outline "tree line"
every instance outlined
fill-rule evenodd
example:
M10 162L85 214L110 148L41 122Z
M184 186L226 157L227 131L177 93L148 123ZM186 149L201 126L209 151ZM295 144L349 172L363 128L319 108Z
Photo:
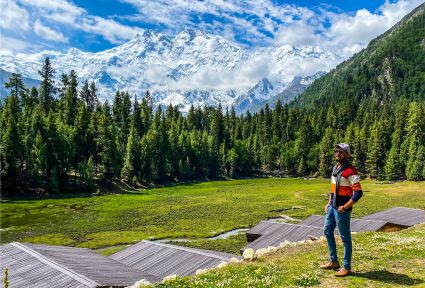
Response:
M175 106L155 107L148 91L142 97L130 96L128 92L117 91L111 104L99 101L95 82L78 84L76 71L61 75L59 83L54 82L54 71L48 57L39 73L42 79L39 88L26 89L20 74L13 73L5 86L11 91L0 106L1 148L1 173L3 193L11 196L28 193L63 193L74 187L86 191L96 190L96 181L122 180L133 184L180 180L244 177L263 175L320 176L329 177L334 162L333 147L336 142L348 142L352 148L351 160L362 175L374 178L392 180L402 179L425 180L425 104L421 101L363 99L357 102L352 99L317 107L313 110L300 107L289 107L278 102L273 110L267 105L255 114L236 115L234 108L210 107L191 107L186 116Z

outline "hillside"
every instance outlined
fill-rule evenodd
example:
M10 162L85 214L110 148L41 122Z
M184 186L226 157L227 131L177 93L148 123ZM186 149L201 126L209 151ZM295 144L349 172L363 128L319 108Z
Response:
M339 103L343 98L357 102L364 98L379 101L386 100L391 101L401 99L425 101L425 88L423 84L425 80L425 2L406 16L390 30L370 42L368 46L348 60L340 64L328 74L314 82L294 103L298 106L314 107L331 103Z
M215 269L205 274L192 277L186 277L160 284L154 287L200 287L204 288L211 287L306 287L310 286L323 287L404 287L408 286L425 287L425 244L423 240L425 236L425 225L421 224L403 231L390 233L380 232L370 232L353 235L353 275L344 279L336 278L333 271L322 271L318 268L319 264L327 260L327 250L325 241L317 243L294 246L287 246L253 261L233 264L221 269ZM342 244L338 243L339 253L342 253Z

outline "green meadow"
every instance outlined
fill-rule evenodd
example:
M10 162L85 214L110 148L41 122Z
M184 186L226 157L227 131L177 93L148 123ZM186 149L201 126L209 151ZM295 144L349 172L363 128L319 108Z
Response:
M278 178L249 179L195 183L148 189L114 191L114 194L99 196L33 200L3 199L1 205L1 243L17 241L95 248L104 248L101 253L110 254L130 244L146 239L178 238L203 239L237 228L247 228L266 218L277 217L282 214L301 219L313 214L321 214L326 203L330 184L328 179ZM425 182L400 182L390 183L368 180L363 182L364 196L354 208L353 217L358 217L394 206L421 208L425 207ZM242 234L225 240L201 240L184 244L187 245L236 253L246 243Z

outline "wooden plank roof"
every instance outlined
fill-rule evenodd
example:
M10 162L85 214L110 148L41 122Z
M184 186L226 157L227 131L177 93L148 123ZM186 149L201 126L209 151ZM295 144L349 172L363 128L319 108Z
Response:
M253 238L261 236L240 250L242 251L248 248L252 248L255 250L262 248L266 248L269 246L277 246L284 241L295 242L309 239L309 236L319 237L323 235L323 229L325 217L320 215L312 215L298 224L293 224L271 221L262 221L257 225L247 231L247 236ZM412 226L420 223L425 222L425 214L423 210L410 208L398 207L394 207L389 209L357 219L351 219L351 232L378 231L388 224L393 224L403 226ZM339 234L338 228L334 234Z
M141 271L163 278L170 275L186 276L195 274L196 270L201 269L205 269L215 267L219 264L224 261L228 262L232 257L239 258L241 256L220 252L186 247L149 241L144 240L121 251L109 256L111 258L124 264Z
M384 221L371 220L361 219L351 219L351 232L355 232L378 231L388 224L388 222ZM312 215L307 218L298 224L303 225L304 225L316 227L323 227L324 225L325 220L325 216L319 215Z
M394 207L379 212L362 217L361 219L370 220L376 220L385 221L391 224L393 224L408 227L421 223L425 222L425 214L424 210L402 207Z
M141 279L145 279L151 282L160 281L158 278L131 268L104 256L95 253L88 249L69 247L31 244L14 242L0 247L1 255L1 267L2 271L7 267L9 270L10 287L112 287L124 287L129 286Z
M248 244L248 245L241 249L241 252L248 248L251 248L255 250L262 248L266 248L270 246L274 246L276 247L281 243L285 241L296 242L309 239L309 236L319 237L323 235L323 228L302 225L296 224L282 223L269 221L261 221L264 222L272 222L270 223L259 223L263 225L257 229L253 229L254 234L258 233L263 235L256 240Z

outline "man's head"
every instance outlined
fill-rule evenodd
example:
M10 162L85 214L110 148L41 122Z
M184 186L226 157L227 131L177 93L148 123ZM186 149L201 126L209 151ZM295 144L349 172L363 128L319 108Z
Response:
M335 157L337 161L343 161L347 159L348 159L349 156L351 151L349 145L345 143L339 143L334 146L335 150Z

